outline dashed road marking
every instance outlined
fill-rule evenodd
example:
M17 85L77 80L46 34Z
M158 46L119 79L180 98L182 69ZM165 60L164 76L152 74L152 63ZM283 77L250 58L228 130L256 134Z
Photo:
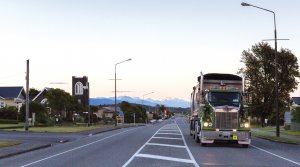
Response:
M147 143L147 145L161 146L170 147L182 148L186 148L186 146L176 145L167 144L153 143Z
M162 137L151 137L154 139L161 139L174 140L182 140L182 138L176 138Z
M182 134L176 133L157 133L157 135L180 135Z
M174 158L172 157L161 156L149 154L139 154L135 155L138 157L149 158L156 159L165 160L179 162L189 163L193 163L193 161L189 159Z
M194 165L195 167L199 167L199 166L195 160L188 147L185 140L183 135L180 129L177 124L174 124L170 125L166 125L157 130L154 134L143 146L139 148L135 154L121 167L126 167L132 162L135 157L149 158L154 159L166 160L171 161L185 163L190 163ZM161 146L166 147L170 147L185 148L187 151L190 158L191 159L184 159L171 157L155 155L151 154L140 154L140 152L148 145ZM184 142L184 146L180 145L173 145L157 143L150 143L151 139L156 139L175 140L181 140ZM165 133L162 131L179 132L180 132L181 138L159 137L155 137L155 135L163 133ZM175 133L176 135L179 133Z

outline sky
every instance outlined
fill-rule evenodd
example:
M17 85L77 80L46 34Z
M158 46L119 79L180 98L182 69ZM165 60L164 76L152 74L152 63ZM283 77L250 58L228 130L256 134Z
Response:
M30 87L41 90L45 87L59 88L71 93L72 76L88 76L90 87L90 97L114 97L114 80L115 64L124 60L133 59L116 66L118 96L127 96L157 99L177 98L188 100L193 86L197 84L197 77L201 73L230 73L235 74L243 65L240 61L242 51L263 40L274 38L274 29L273 14L268 12L251 7L243 7L240 0L108 0L0 0L0 56L1 60L0 81L0 86L25 86L26 60L30 59ZM296 0L246 0L245 2L271 10L276 13L278 39L290 39L278 41L278 48L289 48L300 60L300 24L299 20L300 12L300 1ZM300 96L300 89L290 94L294 96ZM274 41L269 41L270 45L274 48ZM147 95L150 91L155 93ZM65 84L54 84L59 82Z

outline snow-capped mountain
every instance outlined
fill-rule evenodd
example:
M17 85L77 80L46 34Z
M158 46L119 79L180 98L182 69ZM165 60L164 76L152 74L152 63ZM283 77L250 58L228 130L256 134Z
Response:
M117 103L119 103L122 101L126 101L130 103L141 104L147 105L149 106L164 105L168 107L176 107L187 108L190 106L189 102L181 99L175 98L170 98L162 100L154 100L149 98L145 99L144 100L138 97L121 96L117 98ZM98 97L96 98L90 98L90 104L93 105L107 105L114 104L114 97L104 98L106 97Z

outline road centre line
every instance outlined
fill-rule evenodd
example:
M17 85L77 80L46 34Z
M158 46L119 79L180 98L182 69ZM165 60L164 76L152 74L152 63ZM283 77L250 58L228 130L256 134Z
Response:
M170 147L182 148L186 148L186 146L176 145L165 144L155 143L147 143L147 145L161 146Z
M299 166L300 166L300 163L293 161L289 159L283 157L276 154L263 149L253 145L250 145L253 147L257 149L266 153L270 154L279 158L287 161L295 164Z
M148 154L139 154L135 155L138 157L149 158L156 159L165 160L179 162L189 163L193 163L193 161L188 159L174 158L172 157L160 156Z
M158 139L162 139L175 140L182 140L182 138L176 138L162 137L153 137L151 138Z
M100 139L90 143L77 147L66 151L56 154L53 155L39 160L26 164L20 167L24 167L28 166L44 161L58 156L63 154L77 150L91 145L102 141L113 137L124 133L127 132L137 129L138 128L134 128L134 129L125 130L125 131L114 134L110 136L108 136L104 138Z
M157 133L159 136L159 134L166 135L182 135L178 133Z

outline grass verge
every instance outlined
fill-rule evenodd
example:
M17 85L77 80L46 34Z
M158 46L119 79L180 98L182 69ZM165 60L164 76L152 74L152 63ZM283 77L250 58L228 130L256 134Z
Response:
M102 128L110 128L115 126L113 125L99 125L95 126L88 126L90 127L84 126L63 126L45 127L30 127L28 131L31 132L58 132L73 133L87 131ZM16 128L14 129L6 129L6 131L16 131L23 132L24 130L24 128Z
M250 127L253 128L265 131L272 132L276 132L276 131L275 127L262 127L259 125L254 125ZM296 136L300 137L300 132L296 131L286 130L280 130L280 133L283 134L289 135Z
M0 124L0 129L9 128L17 127L24 126L24 123L19 123L17 124Z
M15 142L7 141L0 141L0 148L6 147L10 147L11 146L21 144L21 142L17 142L13 141Z
M251 132L253 136L258 137L265 139L274 141L287 143L294 144L300 144L300 142L296 140L288 139L283 137L279 137L265 134L264 133L254 132L253 131Z

